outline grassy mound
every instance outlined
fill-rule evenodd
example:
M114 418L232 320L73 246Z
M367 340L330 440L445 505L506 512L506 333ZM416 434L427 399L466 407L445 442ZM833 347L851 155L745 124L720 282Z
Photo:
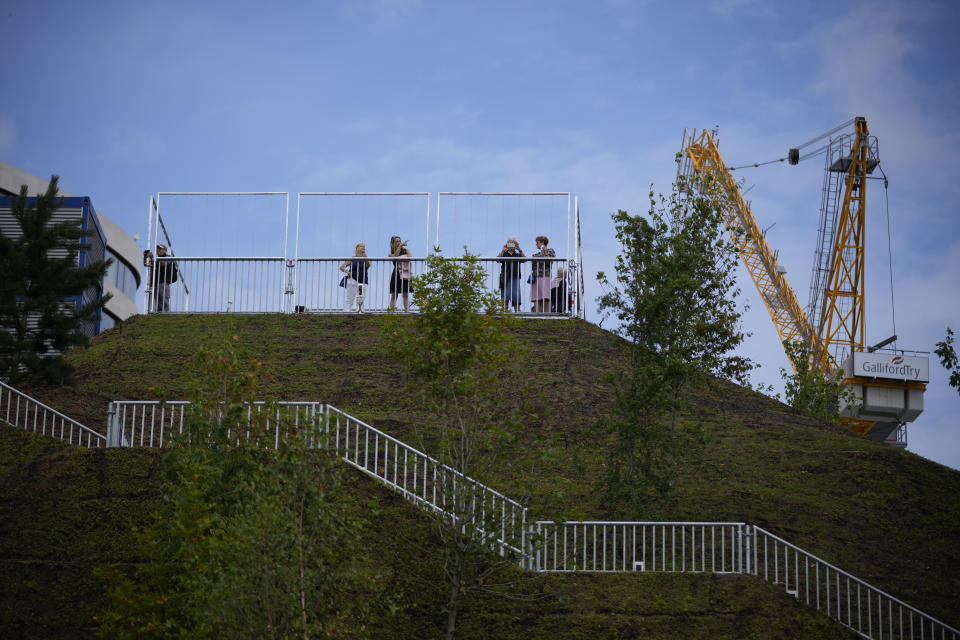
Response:
M43 438L0 426L0 634L4 638L93 638L105 586L93 573L98 566L118 566L127 571L138 561L133 527L145 523L159 503L159 452L140 450L80 450ZM743 576L639 575L533 575L516 570L506 572L516 582L515 593L531 599L517 600L486 596L468 600L460 619L461 638L547 638L588 636L665 639L680 637L740 638L850 637L839 626L794 601L777 588ZM435 582L440 569L429 548L437 544L435 529L417 508L360 473L354 474L356 502L367 524L365 536L366 559L382 580L366 626L372 638L416 639L443 636L443 596Z
M539 392L511 400L533 410L516 452L525 470L497 481L497 488L512 497L527 498L535 518L741 520L758 524L950 624L960 624L955 604L960 590L960 473L904 451L880 445L833 426L797 415L784 405L726 382L690 392L691 408L685 418L703 423L708 441L690 451L679 471L676 499L654 504L645 513L630 513L605 500L603 486L606 440L594 423L611 405L604 375L628 356L621 339L581 321L525 320L515 332L530 349L522 365ZM377 316L260 315L139 317L97 338L89 349L69 354L78 371L76 388L32 389L33 394L89 426L103 430L107 403L114 399L153 399L159 390L172 400L183 395L191 356L205 340L231 332L271 373L264 393L285 400L321 400L335 405L410 443L419 417L402 405L402 370L386 355ZM132 547L131 524L143 521L158 496L148 494L157 454L141 451L76 452L45 441L4 434L0 545L10 570L5 572L3 621L10 621L18 592L34 593L33 620L69 618L75 630L90 604L73 611L40 594L53 587L71 602L91 602L98 585L75 576L98 562L125 562ZM534 602L472 601L463 615L464 637L495 637L599 634L616 637L828 637L822 616L806 610L767 585L751 579L692 576L579 576L523 577L521 589L542 589L546 597ZM388 511L370 517L372 535L399 560L386 568L396 587L392 607L372 629L385 637L424 637L440 624L439 601L427 587L431 573L414 538L430 537L429 525L410 506L358 476L358 490Z

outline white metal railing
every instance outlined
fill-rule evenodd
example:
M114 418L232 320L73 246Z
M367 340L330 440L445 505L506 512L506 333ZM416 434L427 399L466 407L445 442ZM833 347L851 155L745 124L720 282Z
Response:
M39 401L0 381L0 419L12 426L80 446L89 447L106 447L106 437L57 411Z
M527 524L527 509L520 503L439 463L433 458L334 407L316 402L282 402L258 434L277 446L285 432L307 424L325 427L325 444L343 460L423 506L463 522L503 555L517 555L523 568L540 572L669 572L734 573L754 575L783 588L794 597L867 638L879 640L928 639L960 640L959 631L760 527L738 522L677 522L539 521ZM171 432L184 430L188 402L122 401L109 403L107 436L103 436L0 382L0 418L16 427L31 430L81 446L165 446ZM248 406L248 420L264 408L263 402ZM239 431L236 438L250 437L250 431Z
M295 308L301 311L314 312L341 312L345 311L384 312L390 308L393 296L390 291L394 270L394 262L410 264L410 277L422 275L426 261L422 258L393 258L375 257L361 258L370 263L367 272L367 283L361 286L349 308L345 305L350 288L339 285L349 275L339 267L359 257L333 257L329 258L299 258L296 263ZM398 292L393 304L396 309L403 310L403 289L410 291L409 284L400 280L394 287ZM408 298L412 305L412 295L408 292Z
M921 639L940 639L959 640L960 631L938 620L757 526L752 526L751 535L754 539L751 564L754 574L773 584L782 585L787 593L855 631L863 637L880 640Z
M162 263L171 262L177 265L178 281L169 285L169 313L253 313L312 312L385 312L392 308L403 310L403 281L392 287L398 294L390 292L396 263L410 263L410 277L421 275L426 267L424 258L368 257L367 281L354 296L342 266L357 258L349 257L309 257L292 260L276 257L267 258L167 257L154 259L157 274ZM536 310L531 300L531 258L485 258L478 259L485 272L485 288L507 298L507 307L523 315L579 317L582 303L577 265L563 258L536 258L537 262L550 263L550 300L543 305L546 310ZM163 312L154 301L163 285L154 282L154 293L148 308L149 312ZM510 263L518 263L519 281L510 282ZM565 278L558 275L561 269L567 270Z
M356 257L337 257L333 258L300 258L297 262L295 308L304 311L324 311L329 312L356 311L358 306L356 301L348 307L345 303L348 289L340 284L346 274L339 268ZM367 312L383 312L389 310L392 304L396 309L403 309L402 293L395 297L391 292L395 260L407 261L411 266L411 277L421 275L425 269L425 260L421 258L398 259L385 257L369 257L364 259L370 262L367 275L369 280L362 290L362 311ZM517 263L520 275L516 293L519 298L518 311L525 314L533 313L529 278L531 273L530 258L484 258L478 259L485 272L485 289L500 293L506 288L508 297L514 284L500 279L500 274L506 263ZM575 314L577 295L573 274L577 269L562 258L539 259L550 265L552 284L560 285L556 277L559 268L567 268L569 275L563 285L564 294L552 289L551 304L546 313L560 315Z
M172 262L177 266L178 281L169 285L169 312L228 313L275 313L284 311L285 292L286 260L281 257L159 257L155 259L155 275L163 263ZM151 312L162 312L155 302L162 283L153 283L153 300L148 301Z
M276 415L267 424L267 437L277 446L284 433L307 423L324 425L327 437L326 446L336 452L344 461L397 490L406 497L428 508L448 515L479 532L501 553L521 553L527 511L521 504L474 480L466 477L422 452L331 406L315 402L279 402ZM191 403L184 401L114 401L108 408L108 446L161 448L168 445L171 432L183 433ZM248 405L248 420L264 409L264 403ZM237 438L250 438L249 430L236 434Z
M168 445L172 433L182 434L186 424L190 403L186 401L113 401L108 408L108 423L107 436L108 446L163 448ZM275 415L263 417L264 431L258 432L258 437L266 437L276 449L284 431L298 430L303 426L319 424L324 415L324 404L316 402L277 402ZM247 422L252 423L255 417L262 417L266 404L258 402L247 406ZM252 435L249 429L232 435L239 439L249 439Z
M509 552L522 554L527 509L516 501L460 473L418 450L327 404L329 433L331 437L331 445L342 459L398 491L406 497L428 508L468 522L471 527L489 537L502 554Z
M908 447L907 430L907 424L900 424L884 440L885 445L886 444L904 448Z
M745 560L750 557L745 523L715 522L680 522L538 521L532 526L531 537L538 543L526 557L526 568L543 572L624 572L639 571L664 572L745 573Z

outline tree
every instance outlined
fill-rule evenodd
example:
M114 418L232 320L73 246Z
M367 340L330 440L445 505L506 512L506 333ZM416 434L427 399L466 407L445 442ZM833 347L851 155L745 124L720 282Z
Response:
M838 371L835 375L829 376L811 367L810 349L806 343L785 341L784 346L787 355L793 365L794 373L788 373L785 369L781 369L781 375L785 383L784 391L786 403L797 410L823 420L836 423L840 421L838 397L841 393L839 384L842 378L842 371ZM852 392L848 394L847 402L855 402Z
M681 393L693 381L708 381L711 375L741 380L751 367L749 360L729 353L742 342L734 269L737 258L732 246L724 240L722 216L709 184L680 177L668 197L650 192L650 207L646 217L620 210L612 216L621 250L615 262L616 280L615 284L601 272L597 278L606 291L597 301L605 317L614 316L619 323L615 331L631 342L630 366L609 376L615 387L612 415L600 423L614 435L608 468L608 482L612 495L638 511L648 498L670 494L675 483L677 461L695 433L678 427L677 414L684 405Z
M139 538L144 562L134 577L125 578L113 570L104 574L113 584L109 607L100 620L102 635L110 637L205 638L341 638L363 636L363 610L358 592L379 582L364 575L359 518L342 477L344 469L331 452L323 450L324 434L321 421L285 422L276 402L254 405L261 365L237 353L234 336L218 348L201 348L196 357L196 378L188 394L192 406L182 432L174 431L172 446L163 459L163 505ZM274 450L274 432L280 430L279 446Z
M940 359L941 365L950 373L949 384L960 392L960 365L957 354L953 345L954 341L954 335L951 327L946 328L947 335L944 340L936 343L936 348L934 352Z
M420 444L450 471L439 475L438 501L443 505L444 512L427 511L435 519L442 544L443 581L447 611L446 638L454 638L461 600L473 591L497 591L497 585L490 585L490 576L505 562L492 554L490 532L500 529L499 512L479 512L475 507L479 499L476 485L461 480L465 476L488 485L512 462L497 456L515 438L504 399L516 388L511 372L523 353L507 331L516 322L497 296L484 289L486 275L476 256L466 252L460 260L445 259L439 249L427 258L427 271L411 281L412 296L421 313L413 317L388 317L384 330L392 352L403 365L408 381L406 392L430 419L418 432Z
M73 369L58 356L71 347L87 344L88 338L81 330L81 323L95 320L100 310L109 298L109 294L99 299L86 299L87 292L100 286L110 262L98 261L78 267L78 255L86 246L83 241L89 232L82 230L80 220L53 221L62 201L57 195L58 176L52 176L45 193L39 194L33 203L28 204L27 185L22 185L20 195L11 199L11 213L21 229L20 237L12 238L0 232L0 330L0 377L16 381L26 378L48 383L63 383L69 380Z

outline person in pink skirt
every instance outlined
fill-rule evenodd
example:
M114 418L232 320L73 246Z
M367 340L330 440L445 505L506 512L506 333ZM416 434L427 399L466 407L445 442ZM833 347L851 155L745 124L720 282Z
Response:
M551 283L551 261L545 260L536 260L536 258L552 258L556 256L554 249L548 247L549 239L545 236L537 236L535 240L539 251L531 256L532 260L532 278L530 299L533 303L533 311L541 313L550 312Z

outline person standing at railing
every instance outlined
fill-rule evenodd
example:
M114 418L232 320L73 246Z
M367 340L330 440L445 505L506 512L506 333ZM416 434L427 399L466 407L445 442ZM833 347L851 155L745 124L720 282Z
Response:
M542 313L550 312L551 270L551 260L532 260L532 272L530 277L531 287L531 300L533 304L533 310ZM549 239L545 236L537 236L535 240L539 251L533 254L532 258L552 258L556 256L554 249L548 247Z
M571 301L569 295L569 276L566 267L558 267L556 275L551 282L551 312L556 313L567 313L571 307Z
M505 304L511 304L515 312L519 312L521 301L521 278L520 273L522 260L518 259L525 256L515 237L510 237L504 245L497 258L513 258L509 260L498 260L501 266L499 281L499 285L501 297Z
M398 294L402 294L405 313L409 311L409 283L412 273L412 265L409 259L412 255L406 246L408 241L401 241L400 236L391 236L389 257L394 258L393 263L394 267L390 279L389 291L391 295L390 308L395 309Z
M368 283L368 273L371 261L360 259L367 256L364 242L358 242L355 246L355 258L343 262L338 269L346 274L341 281L341 285L346 289L344 305L344 312L352 311L353 303L356 298L358 312L362 313L363 301L366 287Z
M156 244L156 257L160 261L155 265L154 254L148 249L144 251L144 266L154 270L149 275L148 281L153 283L153 312L170 312L170 285L178 281L178 269L176 263L172 260L162 259L167 257L167 247L163 244Z

